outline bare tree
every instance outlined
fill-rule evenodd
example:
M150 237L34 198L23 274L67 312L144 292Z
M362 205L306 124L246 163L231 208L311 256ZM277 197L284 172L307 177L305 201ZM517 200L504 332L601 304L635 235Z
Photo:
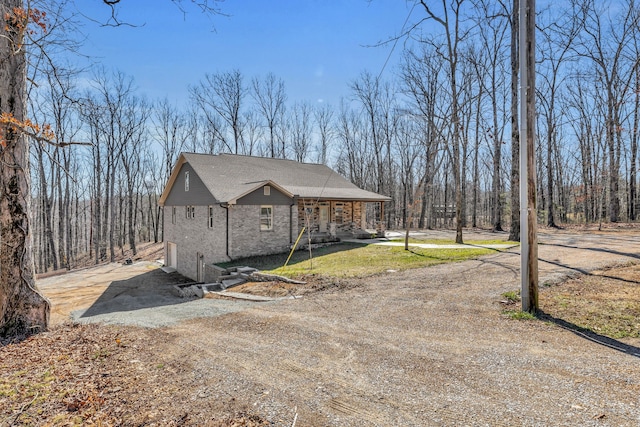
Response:
M319 137L319 144L317 161L323 164L327 164L328 160L328 155L334 135L333 124L333 117L334 113L332 108L329 105L323 104L314 108L314 116L317 130Z
M216 5L225 0L171 0L171 2L175 4L180 12L184 15L188 14L188 9L187 5L191 4L194 7L200 12L211 16L216 15L224 15L221 9ZM120 20L118 14L119 10L118 7L122 0L102 0L104 4L110 8L111 15L102 25L114 27L123 26L132 26L143 25Z
M554 159L553 155L558 146L559 115L556 106L559 95L560 86L564 83L565 74L561 73L563 65L569 60L573 45L580 32L583 19L580 10L574 1L573 9L559 14L561 21L557 20L558 12L554 8L553 17L549 17L550 24L541 31L541 43L542 60L538 68L538 73L541 83L538 87L541 94L538 98L546 129L546 207L547 215L546 222L548 227L557 227L555 219L554 188Z
M379 129L380 123L379 117L381 106L381 86L379 80L370 73L365 71L360 76L358 79L352 82L351 87L356 99L361 103L365 115L368 121L369 130L371 137L372 150L376 160L377 170L377 182L376 191L382 194L385 190L384 179L385 174L384 169L385 164L384 159L384 147L382 135Z
M74 91L73 81L70 76L65 77L59 75L55 79L58 84L54 82L54 76L48 74L49 89L47 95L49 111L44 117L52 117L49 121L52 125L58 145L54 146L52 160L56 173L55 185L57 193L58 205L57 213L58 219L58 249L60 265L69 269L73 258L72 248L73 244L72 228L74 224L71 207L72 193L72 186L80 185L73 172L76 167L78 147L71 146L63 148L58 146L66 141L75 141L81 125L77 116L77 111L70 97Z
M516 241L520 241L520 211L519 188L519 159L520 155L519 126L519 85L519 64L518 60L519 56L519 18L520 0L498 0L504 15L508 20L510 29L510 49L509 53L510 63L510 107L511 141L510 196L510 219L509 240Z
M165 98L155 104L151 117L151 121L153 126L152 137L160 146L162 153L163 164L162 171L163 171L162 180L167 179L180 153L183 149L189 137L187 122L183 114Z
M21 0L3 0L0 4L0 16L7 17L0 29L0 112L3 116L0 139L0 245L2 249L0 253L0 338L17 337L27 335L47 328L49 316L49 303L35 288L30 222L29 141L25 131L30 131L26 118L26 74L25 39L30 18Z
M124 187L126 202L126 219L120 233L124 237L124 230L127 229L127 239L133 255L137 255L136 237L138 205L140 201L138 196L144 183L144 177L142 169L143 161L142 156L148 143L146 126L151 110L150 105L143 99L132 96L124 106L126 120L122 122L124 128L123 137L123 153L121 160L123 170Z
M420 159L420 152L422 148L420 122L411 117L405 115L398 121L398 132L395 145L395 151L400 171L399 176L401 187L401 211L402 226L408 231L413 225L414 211L414 204L419 196L419 192L423 181L417 183L415 175L416 170L415 165Z
M436 115L436 108L441 90L439 82L442 64L436 57L431 49L423 48L419 54L412 51L406 52L401 69L402 77L405 87L404 92L409 98L408 113L418 117L415 118L422 122L422 136L423 152L421 181L423 191L421 208L418 226L423 229L427 224L427 207L431 198L432 185L438 167L436 163L437 156L442 140L443 117Z
M505 42L508 30L508 21L499 6L486 0L479 0L477 6L481 14L477 17L480 39L479 51L473 57L480 58L484 57L484 61L477 62L472 57L478 76L486 76L479 80L483 86L483 91L490 98L491 124L486 133L492 141L492 164L493 168L492 187L492 226L494 231L502 231L501 171L502 163L502 146L504 142L504 134L505 124L502 118L500 101L506 99L504 91L505 86L503 79L506 73L503 67L505 58Z
M287 97L283 80L278 78L272 73L268 73L263 82L256 78L252 79L252 89L251 94L257 104L259 110L263 116L269 133L269 149L270 157L276 157L279 150L284 157L285 147L277 148L277 141L276 132L284 113Z
M376 162L376 186L375 191L381 194L393 194L393 184L392 180L393 170L393 164L391 160L391 147L394 136L397 117L394 111L396 107L395 102L395 90L390 83L381 81L366 70L360 74L359 78L353 81L350 86L356 100L360 103L364 115L367 119L374 157ZM387 220L387 227L392 226L392 215L395 211L393 201L386 203L391 206L386 210Z
M371 183L376 174L372 171L374 162L372 153L368 145L369 134L361 116L354 111L348 108L343 101L338 114L337 122L336 138L338 143L341 148L336 166L338 172L360 187L373 190Z
M39 143L62 147L72 142L61 139L71 135L61 135L57 140L51 129L61 130L59 121L52 126L28 118L26 112L27 99L31 99L28 82L43 81L42 76L47 76L50 87L56 85L62 90L64 99L69 99L69 94L65 92L65 74L60 64L54 64L55 53L61 49L72 50L78 45L68 36L76 34L73 27L75 17L66 13L68 1L20 0L1 0L0 15L3 20L0 36L0 191L0 298L0 338L18 338L47 328L49 304L35 289L30 216L30 181L29 170L30 138ZM42 185L39 190L50 192L46 195L48 251L51 256L56 257L51 235L54 230L53 197L58 196L58 232L60 236L59 259L69 260L71 251L69 214L68 209L70 196L68 179L62 191L61 175L70 171L71 155L60 150L49 150L41 146L39 159L43 160L39 176L44 177L45 156L49 158L52 173L49 185L56 186L56 192ZM216 0L172 0L184 13L186 4L195 5L199 10L212 14L219 13ZM113 24L118 25L116 6L121 0L102 0L112 11ZM62 252L62 236L66 236L66 257ZM80 203L76 194L76 215ZM95 132L94 137L105 137Z
M111 76L102 70L96 75L94 92L90 93L85 104L84 118L89 127L92 140L95 176L94 209L94 240L96 263L105 258L107 248L111 263L115 260L116 239L122 236L118 220L118 203L123 196L117 185L125 185L117 180L124 175L128 175L126 179L129 190L133 191L135 178L132 171L121 173L123 158L127 152L126 161L136 161L128 151L139 140L146 130L146 123L149 113L147 103L134 95L133 80L118 71Z
M630 150L629 188L628 209L629 220L633 221L636 220L637 208L637 167L638 145L640 134L640 67L635 69L634 84L634 95L632 121L631 125ZM638 55L640 55L640 48L636 37L635 46Z
M311 137L312 127L311 118L312 110L310 104L303 102L295 103L290 111L291 144L294 160L301 162L304 162L308 156L311 144Z
M460 105L458 80L458 66L460 54L460 45L466 34L465 30L461 28L462 10L465 0L441 1L441 13L437 14L425 0L419 0L428 18L441 26L444 33L444 50L435 49L441 59L447 64L448 70L447 76L451 99L451 143L450 143L454 180L456 207L456 243L463 243L462 228L463 223L462 212L462 192L460 146L461 142L459 112Z
M607 149L609 158L609 200L608 205L610 221L617 222L620 217L620 206L619 183L621 155L622 111L625 99L632 88L632 82L640 62L634 54L634 37L638 30L639 14L634 0L624 0L615 14L604 13L603 5L593 0L585 0L585 17L580 44L577 50L580 55L591 60L598 80L601 84L607 107L605 116Z
M216 135L230 152L239 154L242 146L243 130L244 125L242 111L242 107L247 90L244 85L242 74L238 69L233 71L213 74L206 74L204 79L196 86L190 88L191 97L204 114ZM231 130L229 136L226 126Z

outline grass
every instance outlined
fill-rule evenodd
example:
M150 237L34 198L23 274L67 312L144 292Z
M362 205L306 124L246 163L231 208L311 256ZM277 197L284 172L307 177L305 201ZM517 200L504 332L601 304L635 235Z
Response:
M599 272L595 272L557 284L547 284L540 290L539 297L540 318L544 320L550 318L559 320L577 330L588 331L614 339L640 338L640 265L631 265L627 264ZM520 301L520 291L511 291L501 294L509 308L502 313L513 319L533 319L533 315L511 308Z
M519 310L506 310L502 313L504 314L508 317L515 320L533 320L537 317L533 314L525 311Z
M454 239L423 239L412 237L409 238L409 243L422 244L428 244L449 245L456 244ZM464 245L489 245L500 244L519 245L519 242L512 241L508 241L497 239L491 240L464 240ZM395 242L399 242L404 243L406 239L402 238L395 238L388 241Z
M517 303L521 301L520 292L521 291L507 291L509 292L505 292L501 295L510 303Z
M560 284L545 288L540 294L540 307L546 314L573 324L579 329L588 330L601 335L616 339L625 338L640 338L640 265L619 267L569 280Z
M537 319L535 315L531 313L517 309L513 308L508 308L503 310L502 314L512 319L517 320L532 320ZM508 291L501 294L504 299L503 303L506 303L508 307L513 307L521 301L520 290L516 291Z
M313 249L311 261L308 251L295 251L287 267L283 267L288 254L283 254L261 257L254 257L223 264L220 266L246 265L257 268L265 272L282 275L289 277L298 277L310 274L315 274L328 277L364 277L381 273L390 270L403 270L450 262L455 262L478 258L483 255L493 253L494 250L481 248L459 249L433 249L411 248L407 251L402 247L371 245L355 243L342 243Z

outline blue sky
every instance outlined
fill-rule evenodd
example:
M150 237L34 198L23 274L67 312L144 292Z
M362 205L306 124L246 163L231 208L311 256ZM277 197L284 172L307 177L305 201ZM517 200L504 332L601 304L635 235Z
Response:
M392 44L381 47L368 47L399 33L411 10L411 5L403 0L228 0L219 5L228 16L206 17L190 6L185 17L170 0L123 0L118 8L120 20L139 26L103 27L85 20L84 32L88 35L82 51L109 69L117 69L134 78L140 93L151 99L166 98L183 106L188 102L188 86L196 84L206 74L240 69L247 83L254 76L264 77L269 71L283 79L290 102L297 101L324 102L337 107L342 96L349 96L349 83L366 69L376 75L382 71L392 49ZM110 11L100 0L82 0L75 3L79 11L101 22L107 22ZM391 56L382 76L392 76L403 46L401 42Z

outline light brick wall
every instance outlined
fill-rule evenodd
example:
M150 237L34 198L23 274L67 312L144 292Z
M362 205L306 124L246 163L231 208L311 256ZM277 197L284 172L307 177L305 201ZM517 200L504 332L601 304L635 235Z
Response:
M260 231L260 205L235 205L230 210L230 227L231 231L230 242L230 256L234 259L256 255L264 255L285 252L289 249L292 241L296 236L291 237L297 228L297 215L291 215L291 207L287 205L273 205L273 230L265 231ZM290 224L293 219L293 226Z
M195 206L195 218L191 219L186 218L185 206L176 206L176 224L172 223L172 206L165 206L165 259L168 259L168 242L177 243L177 271L193 280L197 280L197 271L198 253L202 254L205 264L224 262L234 259L257 255L264 255L285 252L289 250L292 243L297 236L296 232L298 228L296 215L291 215L292 209L289 205L273 205L273 231L260 231L260 205L234 205L229 210L229 256L227 256L226 217L226 208L213 204L214 216L213 228L208 227L208 206Z
M176 206L176 223L172 224L172 206L165 206L165 222L164 226L165 246L165 259L167 259L167 242L177 243L177 270L182 274L197 281L197 256L198 252L204 255L204 263L224 262L229 260L226 254L226 209L218 205L213 205L214 219L213 229L208 227L208 206L195 206L195 218L189 219L185 217L185 206Z

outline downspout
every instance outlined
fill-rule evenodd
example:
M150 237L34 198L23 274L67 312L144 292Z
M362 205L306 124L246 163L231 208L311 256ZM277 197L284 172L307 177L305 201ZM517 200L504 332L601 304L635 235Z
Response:
M294 235L297 236L297 229L294 233L293 226L293 219L294 213L293 207L298 205L298 196L294 195L293 198L292 203L290 206L290 247L294 242Z
M351 223L349 227L349 230L351 230L351 233L354 234L355 226L354 218L356 217L354 215L355 201L352 200L350 203L351 205Z
M220 206L224 208L225 208L226 212L226 250L225 250L227 258L231 259L229 252L229 225L230 221L229 216L229 204L227 203L221 203Z

